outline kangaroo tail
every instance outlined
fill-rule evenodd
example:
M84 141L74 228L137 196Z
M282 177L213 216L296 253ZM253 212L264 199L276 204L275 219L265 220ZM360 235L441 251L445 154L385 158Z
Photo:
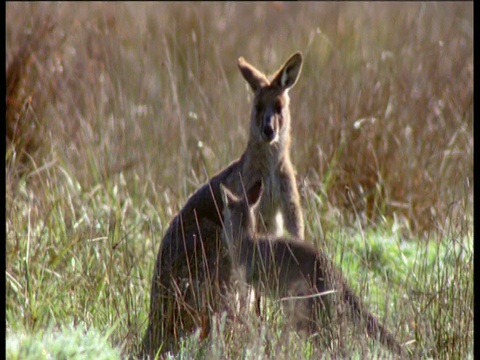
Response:
M344 300L353 310L355 315L359 318L365 320L367 334L371 337L380 341L385 346L392 351L403 357L407 356L406 351L396 339L379 321L375 316L368 311L357 296L353 293L351 289L345 289L344 294Z

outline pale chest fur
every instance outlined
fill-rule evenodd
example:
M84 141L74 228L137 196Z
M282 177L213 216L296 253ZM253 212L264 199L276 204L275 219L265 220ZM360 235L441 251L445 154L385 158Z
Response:
M269 233L273 233L277 232L277 228L279 225L276 218L278 213L279 213L282 196L279 175L279 169L273 168L269 170L268 175L263 177L264 185L264 192L259 207L260 216L259 221L264 223ZM260 226L259 231L263 230Z

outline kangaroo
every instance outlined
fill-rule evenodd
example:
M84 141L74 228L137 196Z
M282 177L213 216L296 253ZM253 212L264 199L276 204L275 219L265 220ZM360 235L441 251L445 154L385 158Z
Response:
M397 341L371 313L347 285L341 274L327 258L324 254L306 242L294 239L274 238L257 235L256 228L255 210L264 191L261 179L251 186L243 197L239 198L222 185L222 195L224 219L224 231L223 238L227 246L233 267L239 270L244 280L258 291L276 299L290 299L290 307L284 309L290 319L295 318L297 330L305 330L311 333L316 329L325 328L328 323L322 322L319 328L319 320L332 320L332 310L337 299L351 307L353 314L365 321L368 335L378 340L390 350L402 356L406 355L405 351Z
M258 223L257 231L270 233L277 230L276 216L280 211L286 231L294 237L303 237L304 231L303 217L294 169L290 159L291 138L289 100L288 92L295 84L302 69L302 55L298 52L291 56L269 81L265 75L240 56L237 66L254 93L253 105L251 110L249 139L245 150L239 158L213 177L190 196L185 205L171 221L160 246L152 278L149 323L143 342L143 355L154 356L162 345L161 352L173 350L181 335L198 327L208 332L208 311L218 311L230 279L231 269L230 259L222 244L221 235L223 230L222 207L220 184L240 193L243 180L249 187L261 178L265 188L265 193L257 209L262 221Z

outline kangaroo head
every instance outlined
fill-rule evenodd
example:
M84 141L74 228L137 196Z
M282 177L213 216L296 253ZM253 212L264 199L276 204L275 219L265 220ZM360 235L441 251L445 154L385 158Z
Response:
M255 214L255 210L259 203L259 201L263 192L263 186L262 179L256 182L248 189L243 197L238 197L235 195L222 184L221 189L223 205L224 225L224 229L227 242L231 245L237 243L245 236L253 237L255 232L256 225Z
M270 82L265 75L250 64L241 56L238 60L238 66L244 78L248 82L254 93L253 107L251 113L251 135L255 140L265 142L269 144L281 140L289 135L290 118L288 90L295 85L302 68L302 56L299 51L290 57L276 73Z

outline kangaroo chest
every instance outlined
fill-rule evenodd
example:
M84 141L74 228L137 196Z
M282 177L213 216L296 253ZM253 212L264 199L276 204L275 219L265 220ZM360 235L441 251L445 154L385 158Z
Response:
M285 196L281 193L285 186L282 186L282 173L281 168L284 162L277 160L282 157L277 154L266 153L265 151L252 153L245 157L247 160L242 167L242 173L243 183L246 189L250 187L261 178L263 183L264 189L260 203L257 209L257 231L264 233L277 233L283 226L278 223L276 218L281 208L282 200ZM239 181L238 195L243 192L243 187Z
M278 226L276 218L279 211L282 197L280 180L276 169L269 169L270 171L263 177L264 191L258 210L259 214L258 222L260 231L265 230L268 232L276 232ZM262 230L261 224L265 227Z

